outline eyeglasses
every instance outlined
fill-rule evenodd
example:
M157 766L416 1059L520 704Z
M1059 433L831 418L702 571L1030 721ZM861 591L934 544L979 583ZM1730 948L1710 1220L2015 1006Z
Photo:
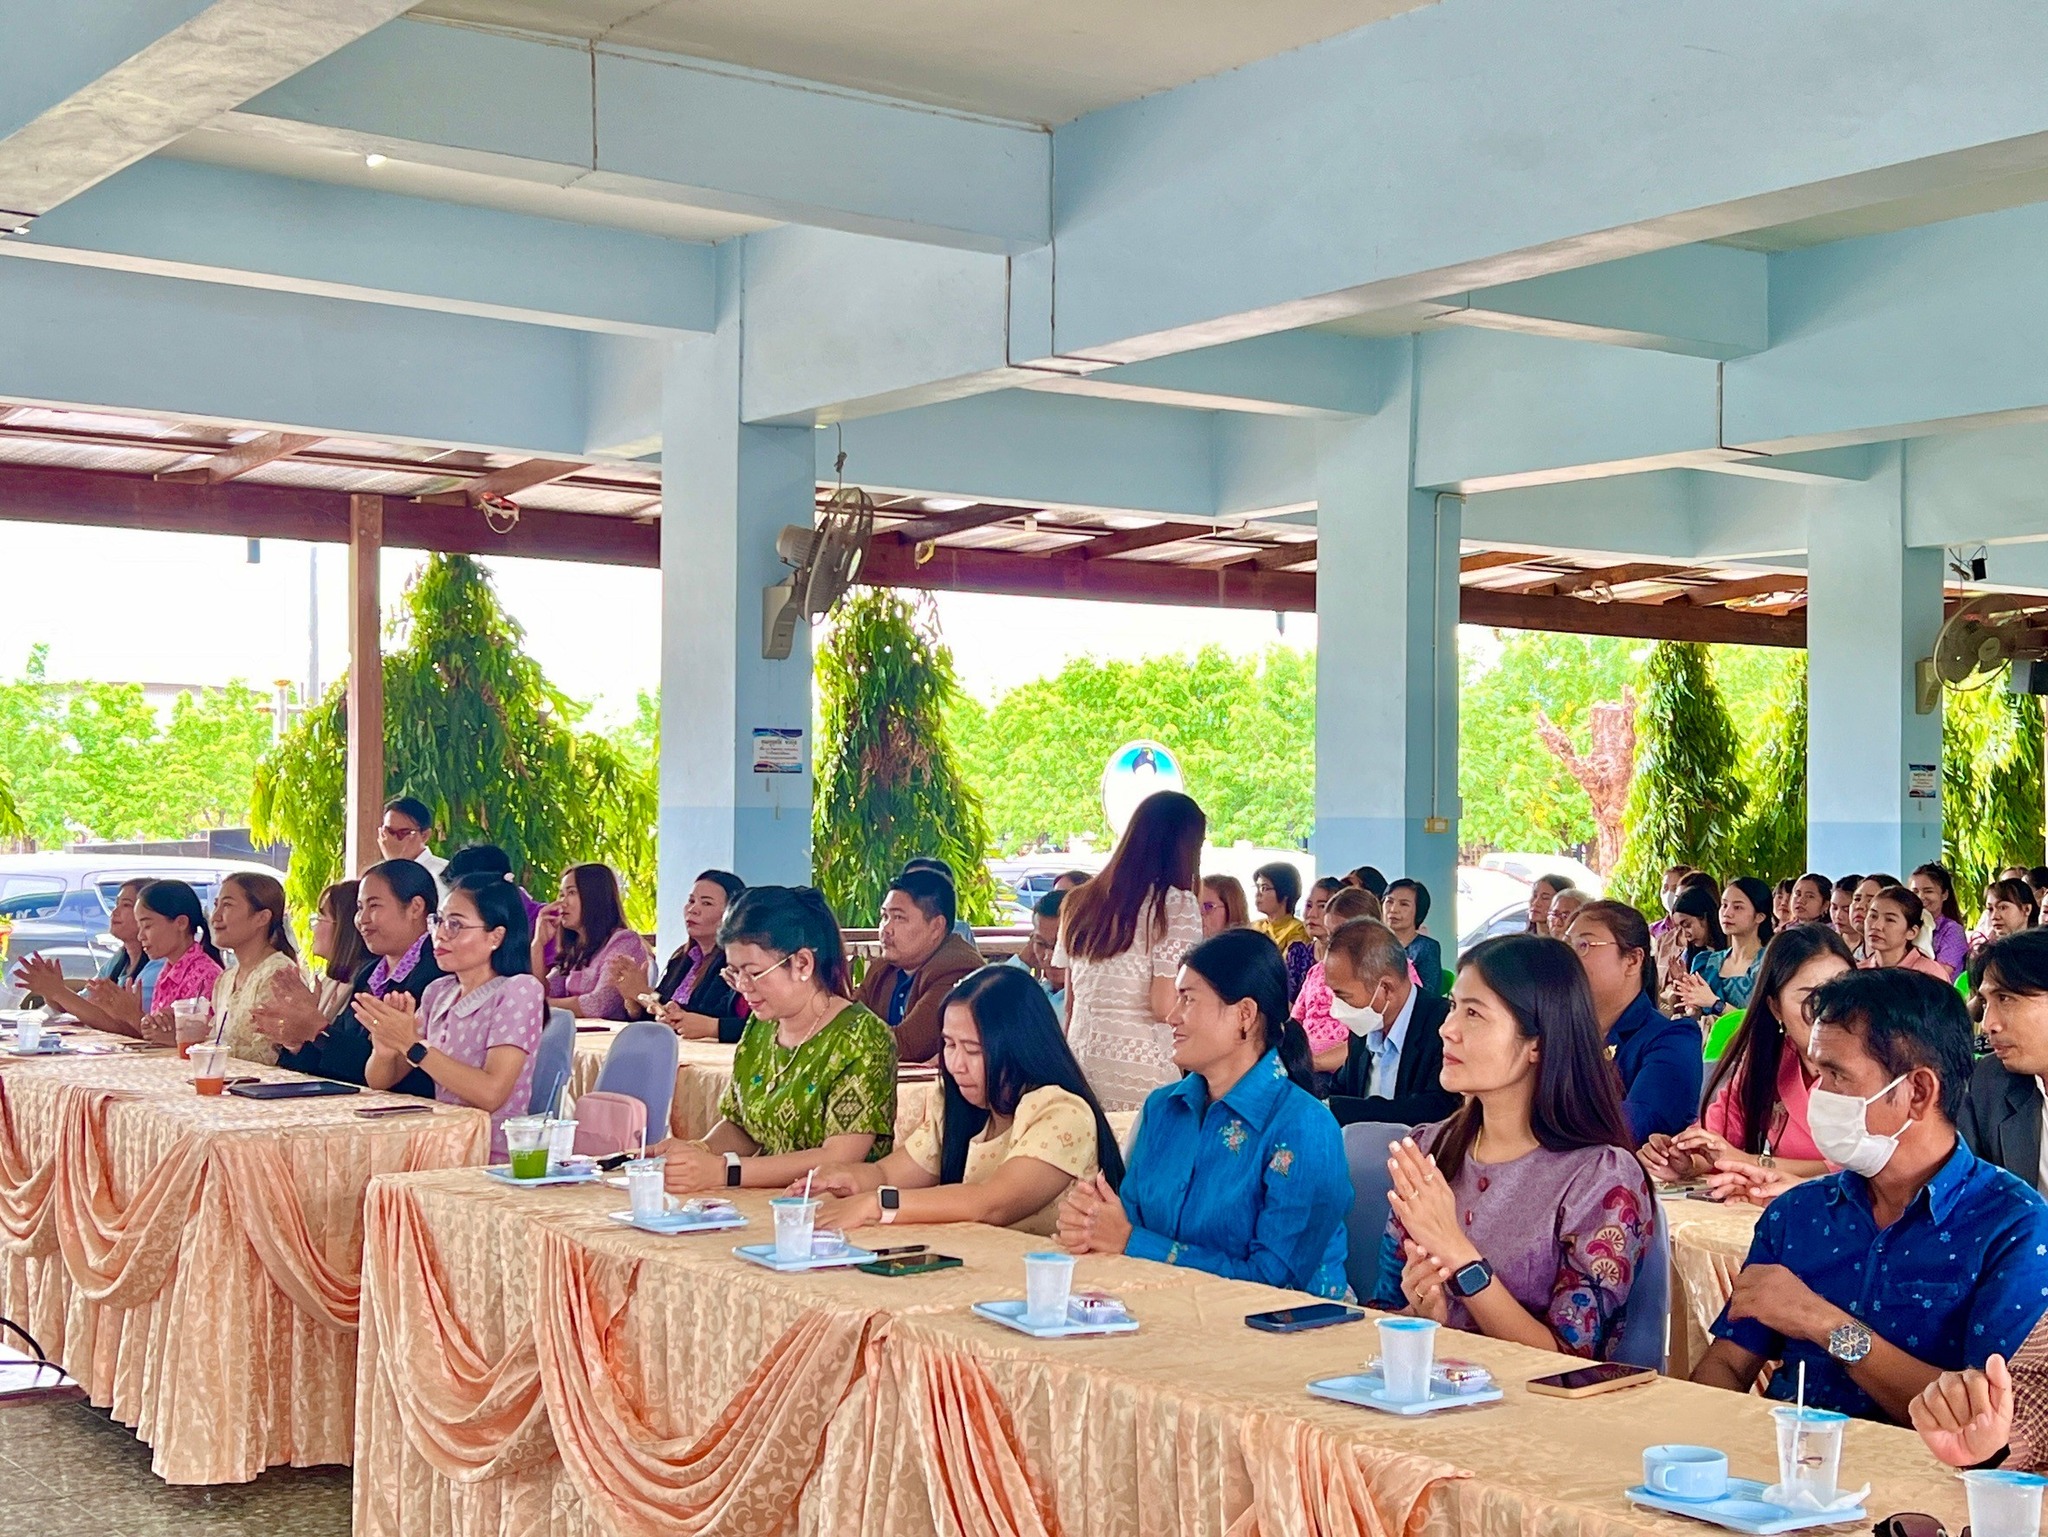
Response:
M1200 911L1204 913L1223 911L1223 903L1211 900L1205 900L1200 903Z
M770 966L751 971L741 967L729 966L722 969L721 975L728 985L738 988L751 988L757 986L762 979L773 972L790 963L793 958L793 953Z
M446 935L452 938L459 938L464 932L483 932L486 926L479 923L435 913L428 916L427 925L430 932L436 935Z
M1878 1521L1873 1528L1873 1537L1948 1537L1948 1533L1940 1520L1926 1513L1900 1512ZM1971 1529L1967 1524L1962 1530L1962 1537L1970 1537Z
M1611 939L1605 940L1594 939L1589 936L1577 936L1568 941L1579 956L1585 957L1594 949L1611 946L1618 947L1619 942Z

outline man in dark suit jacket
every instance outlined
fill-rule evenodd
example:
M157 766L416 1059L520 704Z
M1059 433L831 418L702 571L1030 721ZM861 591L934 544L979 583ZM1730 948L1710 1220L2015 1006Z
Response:
M1956 1128L1972 1151L2045 1193L2042 1163L2044 1096L2042 1086L2048 1076L2048 929L2026 929L1994 941L1983 953L1978 991L1984 1003L1984 1029L1993 1051L1975 1064Z
M1332 1076L1328 1102L1339 1123L1374 1122L1415 1125L1444 1118L1461 1100L1441 1087L1442 1045L1439 1029L1451 1009L1448 1000L1418 989L1409 979L1407 953L1390 928L1363 916L1341 924L1331 935L1324 963L1325 977L1333 994L1333 1013L1353 1026L1345 1061Z
M2009 1171L2039 1191L2043 1189L2041 1161L2044 1102L2040 1078L2033 1074L2010 1071L1995 1054L1980 1059L1972 1072L1963 1109L1958 1119L1958 1130L1974 1154Z
M927 869L906 869L887 889L880 913L879 936L882 964L871 969L862 984L859 1001L883 1018L895 1033L900 1063L922 1063L934 1060L940 1053L943 999L958 981L985 963L980 954L953 932L957 909L953 885L943 874Z

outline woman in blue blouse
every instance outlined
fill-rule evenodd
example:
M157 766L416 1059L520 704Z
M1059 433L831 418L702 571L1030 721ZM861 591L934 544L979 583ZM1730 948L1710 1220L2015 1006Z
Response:
M1188 1075L1147 1097L1120 1194L1099 1178L1077 1182L1060 1209L1058 1231L1061 1242L1074 1253L1121 1253L1330 1297L1345 1296L1345 1218L1353 1197L1339 1129L1329 1111L1309 1090L1312 1072L1306 1036L1288 1014L1287 972L1274 945L1257 930L1229 930L1190 950L1176 978L1176 1001L1168 1020L1174 1041L1173 1063Z

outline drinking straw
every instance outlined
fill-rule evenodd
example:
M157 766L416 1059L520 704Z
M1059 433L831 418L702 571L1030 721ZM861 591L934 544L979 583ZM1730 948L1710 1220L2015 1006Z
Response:
M1803 1423L1804 1413L1804 1395L1806 1372L1806 1362L1802 1359L1798 1365L1796 1409L1798 1417Z
M815 1166L807 1172L803 1196L804 1200L810 1200L812 1184L815 1174Z

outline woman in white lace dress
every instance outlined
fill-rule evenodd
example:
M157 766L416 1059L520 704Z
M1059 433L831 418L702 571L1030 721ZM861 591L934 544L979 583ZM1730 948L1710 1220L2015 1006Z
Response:
M1165 1021L1174 1001L1174 978L1183 957L1203 936L1195 888L1207 820L1198 805L1186 795L1162 790L1139 804L1103 872L1068 895L1061 909L1061 933L1053 964L1069 968L1067 1037L1105 1111L1136 1111L1154 1088L1177 1080L1171 1032Z

